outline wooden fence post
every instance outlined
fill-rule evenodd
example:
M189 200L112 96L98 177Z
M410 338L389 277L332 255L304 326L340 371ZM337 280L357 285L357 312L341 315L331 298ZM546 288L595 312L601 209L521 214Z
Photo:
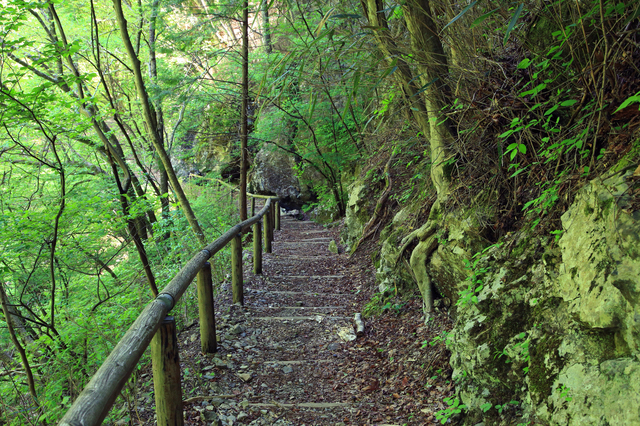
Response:
M151 352L157 420L157 426L184 426L179 357L175 322L174 317L166 316L151 342Z
M279 231L281 230L280 221L280 208L279 201L276 201L275 204L275 229Z
M253 224L253 271L255 275L262 274L262 231L261 224L259 221Z
M215 316L213 296L211 268L211 265L208 261L198 273L197 278L198 302L199 307L200 329L201 349L203 354L210 353L215 353L217 350L217 346L215 324Z
M231 257L232 279L232 285L233 303L239 303L244 306L243 293L243 282L242 259L242 237L240 232L239 234L235 236L231 242Z
M273 241L273 231L275 227L275 200L272 199L272 203L270 205L270 215L271 233L271 237Z
M271 225L271 215L268 209L263 218L264 236L264 250L267 254L272 252L272 239L273 239L272 235L273 233Z
M255 216L256 200L253 196L251 199L251 217Z

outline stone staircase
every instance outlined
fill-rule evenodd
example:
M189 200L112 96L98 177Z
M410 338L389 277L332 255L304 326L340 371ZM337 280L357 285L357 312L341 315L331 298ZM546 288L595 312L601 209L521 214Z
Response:
M353 329L353 316L356 310L354 289L346 267L346 256L330 252L328 248L331 237L328 231L314 223L283 216L281 230L275 234L272 253L263 255L263 275L254 276L247 266L245 270L245 306L234 305L230 309L224 300L216 304L222 312L218 316L219 352L213 357L205 357L199 366L210 382L210 396L194 400L194 407L206 424L223 425L241 424L260 425L341 425L350 413L367 408L365 403L357 403L353 390L339 385L336 379L345 375L341 372L346 344L338 335L339 330L348 335Z

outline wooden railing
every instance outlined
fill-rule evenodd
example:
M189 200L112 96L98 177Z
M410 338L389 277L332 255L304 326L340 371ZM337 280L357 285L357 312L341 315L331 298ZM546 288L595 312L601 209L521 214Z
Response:
M167 316L197 275L201 346L203 353L212 353L217 351L211 270L207 260L231 242L231 258L233 303L244 304L242 268L242 250L241 235L253 226L253 271L258 275L262 270L262 240L264 240L264 250L270 253L274 228L280 229L279 204L275 198L267 198L265 205L256 215L234 226L192 258L178 273L153 301L148 304L116 346L61 420L59 425L84 426L101 424L107 415L145 350L151 344L157 420L157 425L183 425L179 358L174 317ZM264 239L262 233L261 218L264 224ZM252 208L255 209L255 198L252 198Z

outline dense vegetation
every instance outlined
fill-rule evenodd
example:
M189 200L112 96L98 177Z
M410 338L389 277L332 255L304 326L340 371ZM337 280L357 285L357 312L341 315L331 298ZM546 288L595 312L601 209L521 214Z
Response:
M227 192L206 179L188 179L191 173L237 178L240 170L241 66L241 3L150 1L33 2L4 0L0 23L0 234L0 296L2 303L0 338L0 424L52 423L57 421L142 307L204 242L215 237L236 219ZM523 226L558 236L559 218L579 185L615 165L620 168L635 165L640 153L637 134L640 96L639 8L636 2L604 1L451 2L362 0L288 1L250 3L248 108L249 122L248 158L262 150L278 150L294 156L299 177L313 188L316 205L343 217L347 209L348 185L361 173L371 180L377 200L359 244L389 222L395 207L411 202L421 204L414 221L416 230L402 244L432 250L442 236L439 221L444 213L462 208L475 211L478 229L490 244ZM183 323L193 320L192 293L180 308Z

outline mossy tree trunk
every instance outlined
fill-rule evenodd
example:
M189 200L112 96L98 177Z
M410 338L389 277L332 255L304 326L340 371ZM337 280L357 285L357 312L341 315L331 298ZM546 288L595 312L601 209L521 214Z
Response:
M429 141L431 165L430 176L437 193L437 199L432 208L429 220L423 226L406 237L400 255L417 239L419 244L412 251L410 265L423 297L425 314L433 309L433 294L427 266L431 255L438 245L434 234L440 223L435 219L440 216L441 208L449 193L450 177L446 169L450 155L447 148L453 140L453 132L448 120L441 118L441 112L446 103L446 78L448 74L448 65L434 20L432 18L429 0L408 0L402 7L405 24L409 32L411 46L410 53L415 65L410 65L404 58L409 57L398 46L392 37L385 13L386 7L383 0L361 0L363 10L373 31L378 48L387 60L390 66L397 66L396 78L400 84L413 116L424 136ZM415 77L412 66L419 75Z

